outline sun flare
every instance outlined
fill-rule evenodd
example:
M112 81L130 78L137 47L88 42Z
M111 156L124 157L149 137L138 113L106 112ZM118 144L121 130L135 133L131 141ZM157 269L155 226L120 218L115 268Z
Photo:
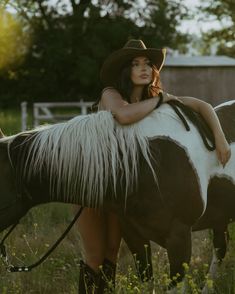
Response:
M2 9L0 9L0 71L8 69L22 62L24 57L27 52L30 42L29 34L25 28L20 20L17 16L5 11Z

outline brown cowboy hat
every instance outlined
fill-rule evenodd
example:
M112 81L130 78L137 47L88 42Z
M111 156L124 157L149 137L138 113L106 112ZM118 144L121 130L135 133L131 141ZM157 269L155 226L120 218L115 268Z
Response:
M115 82L123 67L127 62L132 60L135 57L140 56L144 56L148 57L151 61L157 68L160 71L163 65L166 53L166 49L164 47L163 49L147 48L142 40L130 39L124 46L124 47L114 52L108 56L103 65L101 69L100 76L101 80L105 86L110 86L115 84Z

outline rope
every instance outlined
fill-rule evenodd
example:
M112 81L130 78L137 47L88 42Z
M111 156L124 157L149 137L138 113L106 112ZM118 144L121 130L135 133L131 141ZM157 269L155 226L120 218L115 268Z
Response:
M214 151L216 147L215 145L215 141L214 136L211 130L202 116L194 111L192 109L185 105L181 102L177 100L171 100L167 102L174 110L182 121L187 131L191 130L186 120L183 116L179 109L183 112L188 119L193 123L198 130L201 136L205 146L209 151Z
M174 110L179 117L182 121L187 131L190 131L190 128L185 118L179 110L176 105L172 103L168 103Z
M16 226L19 223L14 224L6 234L3 238L0 244L1 259L2 258L9 272L28 272L32 270L34 268L38 266L44 261L46 260L48 256L52 253L65 237L69 232L74 224L80 216L82 212L83 208L84 207L80 207L80 208L75 216L67 228L61 236L45 254L36 262L29 266L17 266L11 265L7 256L6 249L4 243L4 242Z

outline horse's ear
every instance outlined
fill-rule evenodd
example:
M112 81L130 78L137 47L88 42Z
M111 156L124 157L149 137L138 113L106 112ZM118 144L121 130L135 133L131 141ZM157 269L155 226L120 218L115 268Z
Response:
M0 127L0 138L4 137L4 133L2 131Z

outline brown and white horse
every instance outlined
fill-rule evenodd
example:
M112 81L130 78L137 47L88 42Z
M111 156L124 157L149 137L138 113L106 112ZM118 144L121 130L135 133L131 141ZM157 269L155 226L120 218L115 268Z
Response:
M141 121L131 126L122 127L115 122L110 113L106 111L84 116L79 116L68 122L46 127L0 139L0 158L1 170L0 185L1 189L0 206L0 231L17 221L33 206L43 203L57 201L114 210L119 215L123 231L123 235L132 253L136 253L139 261L139 271L142 279L151 278L151 265L146 264L146 245L151 240L166 248L168 253L171 277L181 274L173 284L184 277L183 263L189 263L191 255L191 231L212 228L214 232L214 245L219 259L223 259L226 249L226 229L229 222L234 220L235 214L235 193L235 101L217 107L217 112L226 135L231 145L232 157L224 169L219 163L216 154L207 150L195 126L189 120L190 132L186 132L182 122L172 108L165 104ZM151 251L150 245L147 252L150 258Z

